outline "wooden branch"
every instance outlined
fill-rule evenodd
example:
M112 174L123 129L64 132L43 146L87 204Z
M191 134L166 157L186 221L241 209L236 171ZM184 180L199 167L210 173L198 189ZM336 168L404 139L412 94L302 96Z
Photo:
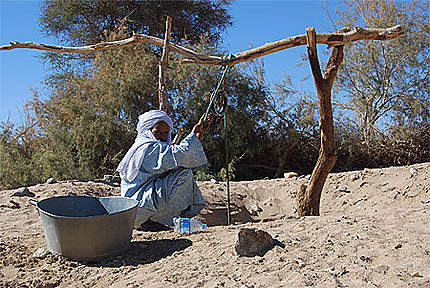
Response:
M319 89L323 89L323 87L318 87L324 83L322 73L320 67L316 46L316 33L314 27L310 27L312 28L306 28L306 33L307 49L309 57L309 60L313 76L314 76L315 85L317 86L317 90Z
M164 40L143 34L136 34L131 37L126 39L108 42L102 42L97 44L79 47L71 47L42 44L30 42L12 42L8 45L0 46L0 51L10 50L18 48L23 48L40 50L61 53L93 53L98 51L121 48L131 46L140 43L145 43L155 45L160 47L164 47ZM222 63L226 62L223 57L213 56L200 54L190 49L169 42L168 46L170 51L172 51L192 59L198 63L205 64L222 65Z
M405 34L403 28L399 25L393 27L384 29L385 28L362 28L358 27L352 28L345 28L333 33L320 33L316 35L316 44L326 44L330 46L336 46L354 42L361 40L390 40L398 38ZM233 55L231 63L233 65L239 63L249 61L275 52L302 45L306 45L306 35L302 34L280 40L275 42L267 43L265 45ZM226 57L222 63L200 63L205 64L226 65ZM182 61L182 63L198 63L192 59Z
M168 68L168 60L169 46L172 22L171 17L167 16L166 22L165 41L164 39L163 51L159 65L159 84L158 88L159 106L159 110L167 112L168 108L168 104L166 84L166 72Z
M343 45L339 45L334 47L324 72L324 79L326 80L327 88L327 89L331 90L338 70L343 60Z
M35 49L60 53L90 53L102 50L113 49L121 47L125 47L139 43L146 43L155 45L160 47L164 47L164 40L155 37L142 34L137 34L127 39L109 42L104 42L92 45L80 47L66 47L28 42L13 42L8 45L0 46L0 51L21 48ZM330 46L337 46L361 40L390 40L398 38L405 34L403 28L399 25L389 28L362 28L358 27L352 28L345 28L333 33L320 33L316 35L316 44L326 44ZM306 35L302 34L266 44L262 46L232 55L231 65L252 60L275 52L302 45L306 45ZM221 57L200 54L190 49L169 43L168 48L172 51L182 55L189 59L184 59L182 63L189 63L211 65L227 65L227 56Z
M320 68L317 56L316 43L316 35L314 27L306 29L306 34L308 49L308 54L318 96L318 103L320 112L321 146L318 159L315 167L312 173L309 186L302 186L296 196L297 211L299 216L312 215L316 216L319 215L320 201L321 193L327 177L336 162L336 147L334 133L331 97L331 88L338 69L343 59L343 45L339 45L334 47L331 54L323 78Z

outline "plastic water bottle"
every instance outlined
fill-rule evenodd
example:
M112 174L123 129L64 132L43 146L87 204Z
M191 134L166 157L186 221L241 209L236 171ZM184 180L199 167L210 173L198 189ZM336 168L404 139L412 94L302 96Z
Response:
M207 228L207 225L203 223L196 219L191 218L179 218L179 217L173 219L174 227L174 232L180 233L184 233L189 234L201 231Z

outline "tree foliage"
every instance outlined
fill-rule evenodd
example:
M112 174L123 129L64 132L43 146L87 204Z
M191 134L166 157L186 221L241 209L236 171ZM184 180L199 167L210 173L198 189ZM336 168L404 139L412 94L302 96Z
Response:
M342 69L339 73L336 84L341 96L346 98L346 103L342 106L351 112L350 116L354 118L361 138L367 142L397 126L415 127L430 122L429 73L429 54L430 25L428 21L428 1L407 1L403 2L387 0L381 1L354 0L345 2L345 6L338 11L338 18L336 24L346 27L362 26L369 27L389 27L400 24L404 27L406 34L398 39L390 41L363 41L346 47Z
M37 92L30 104L34 114L38 143L35 147L39 152L34 164L40 175L31 175L31 180L20 183L40 182L49 177L57 177L63 179L76 179L100 177L105 173L112 173L123 156L134 140L138 115L150 109L158 109L157 86L158 54L149 45L136 45L132 47L105 51L95 54L84 63L77 70L69 69L62 70L61 61L57 61L57 78L50 82L52 89L47 101L42 101ZM215 87L221 71L218 67L206 67L198 65L179 65L177 55L170 53L168 77L168 91L172 108L171 115L177 127L189 131L205 111L210 94ZM265 94L240 68L235 67L229 76L225 91L229 96L228 112L229 116L230 151L232 158L248 149L255 137L256 121L261 116ZM206 29L208 33L199 35L198 44L185 44L199 51L210 51L213 55L221 52L214 41L216 34L198 23L204 21L199 13L211 11L206 9L195 11L196 7L211 5L215 8L228 1L215 2L187 1L190 9L186 11L188 24L198 26L193 32ZM214 173L220 170L225 162L224 147L224 137L219 120L204 140ZM124 39L132 35L127 21L119 21L114 29L105 33L106 40ZM229 19L229 15L221 15L225 12L221 10L207 19ZM74 40L72 30L64 28L63 33ZM47 1L48 4L72 4L66 1ZM64 16L63 20L72 21L70 25L74 25L72 20ZM221 20L219 27L225 25Z
M212 43L220 40L221 32L231 24L231 17L227 10L232 1L228 0L208 1L163 1L141 0L126 0L122 1L116 0L45 0L42 7L41 26L46 35L55 37L64 43L72 45L79 45L92 44L107 40L106 38L107 32L113 31L122 24L126 29L128 34L140 33L163 38L165 25L165 17L170 16L173 20L171 35L174 42L186 41L192 44L198 43L202 34L208 34Z

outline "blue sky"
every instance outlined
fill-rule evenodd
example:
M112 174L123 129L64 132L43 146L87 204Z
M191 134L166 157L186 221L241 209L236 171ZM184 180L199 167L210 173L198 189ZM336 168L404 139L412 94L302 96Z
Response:
M305 33L306 27L314 26L317 32L332 32L333 28L328 20L322 5L323 1L313 0L294 1L286 0L271 1L251 0L238 0L231 6L231 13L234 22L233 26L225 31L223 43L227 51L235 53L288 37ZM24 118L22 110L23 104L32 98L31 88L37 89L43 97L47 95L42 82L49 69L39 59L41 52L29 49L15 49L7 51L0 51L0 123L9 120L15 123L21 123ZM56 40L44 37L40 31L39 24L40 8L41 2L34 0L0 0L0 45L5 45L12 41L26 41L49 44L59 44ZM289 74L296 85L300 88L300 80L310 73L309 65L297 66L300 58L306 51L304 45L275 53L264 57L265 69L267 78L270 82L282 80L283 73ZM303 89L314 93L313 83L311 79L304 84ZM340 5L340 1L326 1L331 8ZM319 45L319 51L325 50L325 46Z

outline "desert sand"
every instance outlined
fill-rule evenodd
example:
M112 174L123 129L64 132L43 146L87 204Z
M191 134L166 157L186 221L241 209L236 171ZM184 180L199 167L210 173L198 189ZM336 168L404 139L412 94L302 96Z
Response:
M321 216L307 217L297 217L295 210L295 195L300 186L309 181L307 176L266 180L231 182L232 214L234 225L224 226L226 219L226 199L225 184L207 181L198 183L208 204L198 217L209 225L207 231L189 235L178 234L172 231L154 232L134 230L130 249L121 255L95 262L77 261L50 254L41 258L32 257L37 249L46 247L41 221L36 208L28 203L29 197L13 197L14 190L0 191L0 287L231 287L430 287L430 162L406 166L364 170L330 174L325 184L321 198ZM28 187L35 195L36 200L62 195L112 196L121 194L118 185L106 183L101 180L84 181L62 181L52 184L44 184ZM238 232L243 227L255 227L267 232L285 245L274 247L263 256L239 257L234 250Z

